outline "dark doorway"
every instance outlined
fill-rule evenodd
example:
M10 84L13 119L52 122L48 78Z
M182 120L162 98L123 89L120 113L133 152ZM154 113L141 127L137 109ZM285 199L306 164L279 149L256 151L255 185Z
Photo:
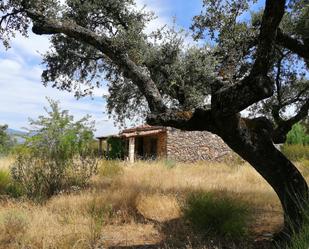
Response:
M157 157L157 145L158 139L156 138L150 138L150 155L149 155L151 159L156 159Z
M137 137L136 140L136 145L135 143L136 149L136 155L138 159L144 159L145 155L144 150L144 137Z
M136 137L135 142L135 155L137 158L142 160L153 159L153 160L157 158L157 149L158 137L142 136L140 137Z

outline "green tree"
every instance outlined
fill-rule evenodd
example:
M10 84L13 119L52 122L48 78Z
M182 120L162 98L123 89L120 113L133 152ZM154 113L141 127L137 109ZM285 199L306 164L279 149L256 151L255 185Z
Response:
M298 123L294 125L289 133L287 134L287 138L286 142L289 144L298 144L305 145L309 144L309 136L306 132L306 128L302 124Z
M96 169L96 159L91 157L88 151L92 151L93 131L93 123L89 121L89 115L75 122L73 116L69 115L68 111L60 109L59 103L49 99L50 109L45 108L47 116L40 116L35 120L30 120L31 128L24 144L17 152L17 159L12 168L12 177L22 186L29 197L34 198L42 198L49 197L56 193L73 185L84 185Z
M8 125L0 125L0 155L6 155L14 145L14 140L8 133L7 128L8 130Z
M109 143L110 146L110 150L108 155L108 159L120 159L124 157L124 153L125 145L123 140L119 138L110 137L112 138L108 138L107 143Z
M5 45L9 46L9 41L16 31L26 35L31 24L33 33L40 35L51 35L52 48L43 59L46 66L42 76L44 84L50 83L59 89L71 91L83 84L88 87L86 91L76 91L76 95L80 96L91 92L93 87L100 84L102 77L109 81L108 109L110 114L116 116L119 121L139 115L146 117L149 124L171 126L185 130L209 131L218 135L237 153L254 167L272 187L280 199L285 215L285 229L283 235L300 228L303 221L300 206L309 200L308 185L297 168L272 144L284 142L292 126L308 116L309 102L309 83L307 75L309 62L308 15L309 6L307 0L266 0L264 10L253 14L251 18L243 18L254 11L253 5L257 0L204 0L201 14L195 17L192 26L194 39L200 39L201 46L185 46L183 35L175 30L162 29L149 35L145 31L146 24L153 16L136 6L134 0L67 0L63 2L55 0L7 0L1 2L0 7L2 14L0 36ZM251 106L260 117L243 118L240 113ZM292 116L289 112L291 108L295 110Z

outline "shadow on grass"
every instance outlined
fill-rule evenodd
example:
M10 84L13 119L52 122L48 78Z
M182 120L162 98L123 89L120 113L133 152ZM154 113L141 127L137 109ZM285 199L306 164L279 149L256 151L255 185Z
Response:
M274 245L269 241L259 241L255 243L253 239L239 240L240 241L223 238L206 236L193 230L183 219L175 219L160 225L160 230L165 237L165 239L159 243L155 244L145 245L117 246L108 247L110 249L177 249L241 249L270 249Z
M215 193L196 192L189 195L183 205L183 217L160 223L160 222L145 220L145 222L152 222L162 235L163 239L160 243L149 245L121 246L108 247L112 249L121 248L125 249L160 248L184 248L189 249L193 248L200 249L267 249L271 248L271 241L263 241L255 242L253 237L249 235L249 225L250 213L247 205L239 200L229 197L221 192Z

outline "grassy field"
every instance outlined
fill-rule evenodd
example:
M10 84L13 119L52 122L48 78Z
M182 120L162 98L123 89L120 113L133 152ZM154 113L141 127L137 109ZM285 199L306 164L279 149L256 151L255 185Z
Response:
M248 165L233 165L208 163L184 164L176 164L169 162L139 162L133 165L127 165L123 163L101 161L98 174L93 178L88 188L81 190L73 188L70 192L60 194L50 199L46 203L37 204L22 199L16 200L1 196L0 215L0 248L15 249L19 248L36 249L136 248L144 248L140 245L150 245L146 248L264 248L262 244L252 242L263 241L269 234L278 231L282 224L282 213L278 199L272 190L260 176ZM185 216L185 210L194 215L196 211L186 205L188 198L196 193L213 196L206 201L215 202L223 198L234 203L240 203L247 208L250 215L246 216L245 224L241 225L246 231L238 238L229 234L219 234L208 231L198 231ZM225 214L230 211L231 206L219 202L212 203L213 207L209 212L218 216ZM0 169L7 169L14 160L8 158L0 160ZM229 224L225 229L229 230L234 225ZM308 172L299 165L307 176Z

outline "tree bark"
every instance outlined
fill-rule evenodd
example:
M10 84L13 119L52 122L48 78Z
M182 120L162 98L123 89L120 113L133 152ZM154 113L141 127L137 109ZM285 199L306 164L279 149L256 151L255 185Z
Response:
M280 200L284 213L284 228L280 237L283 235L283 239L287 239L293 231L296 232L300 230L303 220L303 208L308 205L309 195L307 183L301 174L291 161L286 158L274 145L271 138L271 128L266 120L261 118L250 120L243 119L236 115L231 117L222 119L216 118L216 132L225 142L232 149L244 159L250 163L258 172L271 186L278 196Z

